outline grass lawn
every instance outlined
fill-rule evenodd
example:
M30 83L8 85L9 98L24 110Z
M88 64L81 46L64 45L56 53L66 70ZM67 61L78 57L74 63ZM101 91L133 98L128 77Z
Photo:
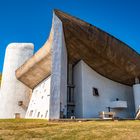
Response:
M136 120L128 121L97 121L77 122L48 122L45 120L28 120L22 119L16 120L12 119L10 120L0 120L0 140L26 140L30 139L39 140L97 140L140 140L140 121L134 121Z

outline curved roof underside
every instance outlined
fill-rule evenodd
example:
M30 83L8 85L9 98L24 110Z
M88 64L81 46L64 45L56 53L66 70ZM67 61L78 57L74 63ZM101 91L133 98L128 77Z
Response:
M68 52L68 58L70 63L75 64L81 59L86 62L89 66L97 72L106 77L113 80L123 84L129 85L133 85L134 83L134 78L136 77L140 77L140 55L135 51L125 44L114 37L94 26L83 21L79 19L57 10L55 10L55 15L62 21L64 32L66 45ZM46 43L44 50L44 52L46 47L46 53L44 53L42 48L35 55L16 71L16 75L18 79L31 88L33 88L44 79L51 73L51 68L48 68L48 66L51 67L51 61L50 44ZM45 67L41 67L44 63L47 68L47 70L46 71ZM43 58L41 57L41 53L43 53ZM31 76L33 79L32 81L30 78ZM36 72L40 70L40 73ZM39 60L40 61L35 61L35 60Z
M55 13L60 19L62 21L64 30L66 45L66 46L68 50L69 57L69 61L74 64L80 60L84 60L89 66L97 72L106 77L113 80L123 84L130 85L134 84L134 81L135 77L139 77L140 75L140 55L135 51L127 45L122 42L114 37L98 28L79 19L71 16L60 11L55 10Z
M50 34L49 38L42 48L38 51L29 59L20 67L16 70L16 76L18 80L19 80L30 88L33 89L35 87L42 81L51 74L51 50L52 38L52 34Z

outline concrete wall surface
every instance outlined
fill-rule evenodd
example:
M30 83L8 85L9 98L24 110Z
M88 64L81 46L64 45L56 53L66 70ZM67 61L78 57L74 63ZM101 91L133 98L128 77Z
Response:
M6 51L3 70L2 77L1 91L0 100L1 105L0 106L0 118L13 118L15 117L15 113L20 113L20 117L25 117L26 107L28 106L31 90L26 86L16 79L15 74L15 70L20 66L28 59L33 55L34 47L32 43L12 43L10 44L9 44L6 50ZM24 108L18 105L19 100L20 101L22 101L24 105Z
M52 52L52 67L51 82L51 86L50 103L50 108L49 119L59 119L60 117L60 111L62 111L64 116L65 114L66 116L67 104L67 51L65 46L65 42L64 38L63 29L62 23L58 17L54 14L53 16L53 20L52 29L53 35Z
M108 107L111 105L109 104L117 98L121 101L127 101L127 108L120 108L112 109L110 110L116 112L116 117L125 118L133 118L135 110L134 109L134 102L133 91L132 87L124 85L121 84L113 81L102 76L89 67L84 61L80 61L75 67L74 70L75 94L75 105L76 117L91 118L95 117L99 117L99 112L104 111L108 111ZM93 93L93 88L97 88L98 90L99 96L94 96Z
M133 90L135 103L135 110L137 113L137 111L140 107L140 84L136 84L134 85L133 86Z
M26 116L24 117L29 118L37 118L48 119L49 115L49 106L50 94L50 90L51 76L47 78L35 87L33 91L31 99L29 104L28 109L26 113Z
M80 62L77 64L76 64L73 70L74 70L74 74L73 72L74 76L74 83L75 87L74 91L74 95L75 109L75 116L79 118L83 118L83 101L82 86L82 81L83 83L82 78L82 66Z

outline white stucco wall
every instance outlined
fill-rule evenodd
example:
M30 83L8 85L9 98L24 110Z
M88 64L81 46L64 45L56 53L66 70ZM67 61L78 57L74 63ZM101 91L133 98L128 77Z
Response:
M117 98L119 98L119 100L126 101L128 106L126 109L112 109L110 110L116 112L116 116L122 118L132 118L134 115L134 100L132 87L127 86L113 81L102 76L89 67L87 64L82 61L80 61L74 68L74 72L75 96L75 113L76 117L87 118L99 117L98 113L101 111L108 111L107 107L110 106L111 101L113 101ZM99 96L93 96L92 88L94 87L97 88L99 92Z
M74 95L75 109L75 113L76 117L81 118L83 118L83 99L82 95L83 97L82 90L82 65L80 61L79 63L75 65L73 74L74 76L74 84L75 86L74 91Z
M50 94L50 90L51 76L47 78L39 84L34 88L30 102L27 110L26 115L25 117L28 118L37 118L48 119L49 115L49 106Z
M0 100L1 105L0 106L0 118L13 118L15 117L15 113L20 113L20 115L23 119L25 117L26 109L18 105L18 101L23 101L24 106L28 106L30 93L31 91L29 88L16 79L15 73L16 69L20 66L28 59L33 55L34 47L35 46L31 43L12 43L10 44L9 44L6 50L4 63L2 77L1 89Z
M137 112L140 106L140 84L136 84L134 85L133 86L133 91L134 95L135 107L135 112Z
M61 20L54 14L53 16L53 20L52 29L53 35L52 52L52 69L51 82L51 86L50 103L50 108L49 119L59 119L60 117L60 110L62 111L65 116L66 116L67 108L66 109L67 105L67 51L65 45L64 35L63 32L63 28Z

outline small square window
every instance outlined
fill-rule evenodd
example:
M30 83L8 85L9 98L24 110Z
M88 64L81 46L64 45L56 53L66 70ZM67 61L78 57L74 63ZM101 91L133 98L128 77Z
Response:
M93 87L93 96L99 96L99 93L97 88Z
M40 112L38 112L37 117L39 117L40 116Z
M47 109L45 116L46 119L47 117L48 111Z

